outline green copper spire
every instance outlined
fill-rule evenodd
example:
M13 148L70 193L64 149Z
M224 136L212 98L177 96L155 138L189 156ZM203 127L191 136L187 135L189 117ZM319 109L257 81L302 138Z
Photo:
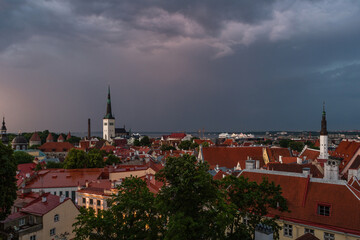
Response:
M110 86L108 86L108 94L107 101L107 105L106 116L105 114L104 119L114 119L113 114L112 116L111 103L110 90Z

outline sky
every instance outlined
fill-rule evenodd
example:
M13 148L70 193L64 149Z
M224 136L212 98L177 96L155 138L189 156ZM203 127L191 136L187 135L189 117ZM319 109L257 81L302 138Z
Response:
M273 1L269 0L226 0L137 0L0 0L0 114L6 117L8 132L44 130L59 131L87 131L87 119L91 117L93 130L101 130L102 120L106 110L107 87L111 85L112 107L117 127L125 126L135 131L195 131L203 128L207 131L235 131L240 132L274 130L320 130L322 105L325 100L329 130L345 130L360 129L358 108L360 101L360 1L354 0L286 0Z

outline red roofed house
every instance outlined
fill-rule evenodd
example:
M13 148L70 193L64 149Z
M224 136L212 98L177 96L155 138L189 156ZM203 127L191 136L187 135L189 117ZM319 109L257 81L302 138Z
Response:
M69 151L74 147L71 143L67 142L47 142L45 143L39 147L40 150L46 154L47 158L55 158L64 159Z
M23 183L22 188L23 193L30 192L30 191L37 192L43 191L44 192L49 192L55 195L69 197L75 202L76 196L76 191L78 190L78 186L86 186L86 181L90 181L100 179L102 175L105 170L101 168L93 168L91 169L56 169L42 170L38 171L34 178L33 178L28 181Z
M41 145L41 140L37 132L34 132L34 133L30 139L29 141L29 145L30 147L33 146Z
M245 170L238 175L260 183L265 176L269 181L281 186L283 195L286 199L290 212L280 212L276 210L270 210L270 217L276 215L280 215L279 223L283 229L279 234L281 240L295 239L307 233L313 233L317 238L327 240L341 239L358 240L360 237L360 191L351 186L345 181L330 181L322 179L312 178L306 174L288 173L274 171L258 170Z
M272 162L279 162L282 158L287 157L292 157L292 155L290 149L286 148L274 147L271 148L267 147L266 150L267 156L268 156L266 160L265 158L265 163Z
M53 195L48 193L44 193L17 212L10 215L5 220L0 223L0 228L3 233L5 229L10 228L15 229L15 239L24 240L59 239L62 234L66 235L66 239L73 239L75 236L73 232L72 224L74 224L79 213L78 209L70 199Z
M346 175L351 166L355 161L358 155L359 157L360 153L360 142L356 141L347 140L343 140L338 146L332 154L331 156L333 157L342 159L340 164L339 166L340 174L342 175Z

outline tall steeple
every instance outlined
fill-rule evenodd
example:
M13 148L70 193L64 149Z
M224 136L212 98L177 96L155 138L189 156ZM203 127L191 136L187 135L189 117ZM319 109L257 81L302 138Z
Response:
M5 125L5 118L3 117L2 125L1 129L1 133L0 138L1 142L6 145L7 143L8 145L7 129Z
M329 156L328 151L328 138L327 125L326 118L325 105L325 101L323 104L322 120L321 122L320 141L320 152L319 159L328 159Z
M320 135L328 135L327 128L326 116L325 107L325 103L324 101L323 106L322 119L321 124L321 128Z
M110 86L108 86L108 90L107 103L106 116L105 114L104 119L114 119L113 114L112 116L111 101L110 90Z

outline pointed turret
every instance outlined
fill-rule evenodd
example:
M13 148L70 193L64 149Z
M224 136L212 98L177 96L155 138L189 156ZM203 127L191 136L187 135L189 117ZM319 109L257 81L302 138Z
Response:
M64 142L65 140L62 134L60 134L57 140L57 142Z
M7 145L8 143L7 129L5 125L5 118L3 117L2 125L1 130L0 140L3 144Z
M325 103L324 101L323 106L322 119L321 124L321 128L320 135L328 135L327 129L326 114L325 107Z
M2 125L1 130L1 132L5 131L6 133L7 129L5 125L5 118L3 117Z
M67 136L66 140L70 140L71 136L70 130Z
M326 118L325 105L325 101L323 104L322 120L321 122L320 141L320 152L319 159L328 159L329 156L328 151L328 138L327 125Z
M49 133L46 139L46 142L54 142L54 139L52 134L50 133Z
M107 103L106 116L105 114L104 119L114 119L113 114L112 116L111 101L110 90L110 86L108 86L108 90Z

